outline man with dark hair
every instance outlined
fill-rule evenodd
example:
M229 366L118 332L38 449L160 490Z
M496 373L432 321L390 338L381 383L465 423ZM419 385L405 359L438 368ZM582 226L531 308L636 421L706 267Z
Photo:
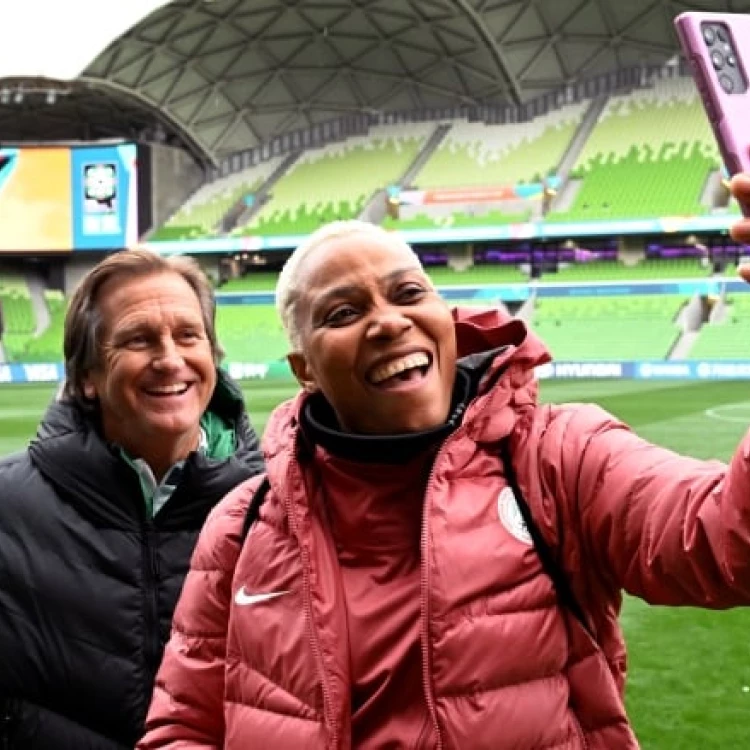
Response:
M0 747L22 750L117 750L133 747L140 735L175 606L199 531L209 511L229 489L263 469L257 438L250 424L240 390L217 368L222 354L215 334L215 303L210 284L194 261L186 258L165 258L138 248L110 256L88 273L71 299L65 323L64 352L67 380L60 399L50 406L29 449L0 461Z

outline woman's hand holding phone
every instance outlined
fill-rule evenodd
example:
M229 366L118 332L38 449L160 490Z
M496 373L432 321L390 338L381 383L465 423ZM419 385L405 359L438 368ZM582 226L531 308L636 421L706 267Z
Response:
M730 190L733 196L743 209L743 211L746 215L750 215L750 174L742 173L738 173L730 180ZM735 222L731 228L731 235L734 240L740 243L746 244L750 244L750 218L742 218ZM750 265L742 265L738 270L739 275L747 282L750 283Z

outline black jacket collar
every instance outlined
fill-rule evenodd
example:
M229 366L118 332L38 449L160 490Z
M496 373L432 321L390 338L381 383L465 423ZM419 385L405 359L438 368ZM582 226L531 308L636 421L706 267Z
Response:
M319 392L308 399L302 408L300 422L304 439L310 444L319 445L338 457L356 461L371 463L399 464L407 462L420 453L440 445L460 424L467 407L476 394L480 379L492 361L492 357L474 361L461 362L457 367L450 416L445 423L429 430L413 433L394 435L367 435L344 432L340 429L335 413L326 399Z
M132 524L133 520L145 518L145 508L137 475L122 457L118 447L105 441L101 433L96 414L88 413L72 401L57 401L50 405L29 448L30 460L63 497L80 511L102 523L118 526ZM234 425L238 448L230 459L215 460L197 452L190 455L186 462L180 483L173 494L168 507L157 517L159 525L183 527L193 519L202 522L207 511L232 488L249 477L264 470L256 434L250 424L239 388L220 370L216 387L208 408Z

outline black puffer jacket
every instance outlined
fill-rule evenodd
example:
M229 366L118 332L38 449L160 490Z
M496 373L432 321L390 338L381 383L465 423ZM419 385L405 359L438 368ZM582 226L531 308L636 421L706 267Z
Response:
M234 422L239 449L229 460L213 460L197 453L191 454L175 492L152 522L148 519L137 473L121 458L118 449L104 442L91 421L73 404L56 403L50 407L29 450L0 461L0 748L18 750L119 750L133 747L140 735L152 692L152 682L169 634L171 618L199 531L210 509L235 485L262 470L258 441L245 412L240 391L223 375L208 409Z

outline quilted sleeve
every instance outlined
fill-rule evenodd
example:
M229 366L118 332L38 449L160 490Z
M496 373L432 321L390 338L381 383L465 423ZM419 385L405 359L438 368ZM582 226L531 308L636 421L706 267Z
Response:
M581 568L589 566L613 588L625 590L653 604L722 608L750 603L750 434L741 442L728 466L718 461L703 461L682 456L643 440L605 411L595 406L573 406L559 409L540 445L541 471L562 502L566 523L575 529L583 541Z
M224 718L223 709L225 652L232 577L241 547L241 529L249 503L260 481L258 476L236 487L212 512L200 535L173 619L171 636L157 678L144 736L136 750L221 750L224 740Z

